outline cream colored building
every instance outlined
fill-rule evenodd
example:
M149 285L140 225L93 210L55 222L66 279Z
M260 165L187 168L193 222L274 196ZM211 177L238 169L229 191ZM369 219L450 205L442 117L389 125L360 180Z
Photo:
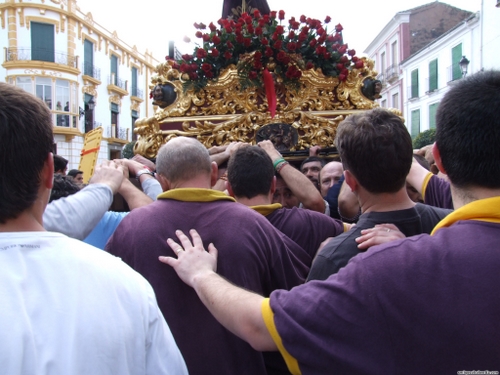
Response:
M6 82L18 86L42 99L52 111L54 127L54 151L69 160L69 168L77 168L79 164L85 133L100 126L103 128L103 139L101 143L97 162L120 157L124 145L132 141L135 119L151 116L155 113L149 97L149 83L155 67L159 63L149 52L141 53L136 46L130 46L120 39L116 31L111 32L94 20L90 11L82 11L75 0L5 0L0 6L0 44L4 46L0 77Z

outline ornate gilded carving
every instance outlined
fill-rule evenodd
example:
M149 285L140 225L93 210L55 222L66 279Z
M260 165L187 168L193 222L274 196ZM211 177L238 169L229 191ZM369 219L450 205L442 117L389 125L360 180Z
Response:
M98 97L97 91L94 85L90 84L91 85L84 85L82 88L82 93L84 94L88 94L96 98Z
M303 70L297 90L286 88L281 82L275 82L275 88L277 101L276 116L272 119L268 110L267 99L263 88L248 88L242 91L236 67L232 65L223 70L218 79L196 92L192 89L184 90L183 84L185 77L176 69L173 61L167 61L157 66L150 85L152 91L156 86L169 84L174 87L177 97L173 103L163 108L157 108L154 117L137 120L135 132L140 136L135 148L135 152L151 158L156 156L159 147L173 137L182 136L195 137L207 147L225 144L234 141L241 141L255 144L271 123L297 131L297 140L292 142L287 138L281 147L294 151L308 148L314 145L333 146L337 125L348 115L356 111L374 108L379 106L363 94L362 89L366 79L375 80L377 75L373 61L363 57L364 66L360 69L351 69L347 81L341 82L336 78L324 76L320 70Z
M115 105L121 106L121 97L117 95L112 95L110 96L109 97L109 102L112 103L117 104Z

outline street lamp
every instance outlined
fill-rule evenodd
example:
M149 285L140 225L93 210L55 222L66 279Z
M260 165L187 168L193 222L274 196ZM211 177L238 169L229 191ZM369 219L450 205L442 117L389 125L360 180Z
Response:
M468 66L470 62L464 55L461 60L458 63L460 67L462 74L462 78L465 78L467 74Z
M91 112L95 107L95 102L93 97L91 97L87 104L88 106L88 108ZM467 63L468 65L468 60Z

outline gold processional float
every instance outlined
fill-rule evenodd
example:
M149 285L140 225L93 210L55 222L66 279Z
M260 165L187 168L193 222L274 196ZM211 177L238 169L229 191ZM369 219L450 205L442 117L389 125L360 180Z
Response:
M381 83L377 79L373 61L364 57L360 58L343 41L341 24L334 26L333 31L328 33L329 16L324 22L302 16L297 20L293 17L286 21L283 10L262 15L258 9L247 8L249 12L243 12L239 12L210 25L196 24L196 37L202 41L191 55L187 54L178 60L167 57L165 61L157 66L150 84L150 98L156 107L154 116L137 120L135 124L135 132L138 136L133 152L150 159L155 158L160 147L172 138L180 136L195 137L208 148L238 141L255 144L268 138L282 154L291 160L304 158L311 146L318 145L335 155L334 142L337 126L347 115L379 106L373 101L379 97Z

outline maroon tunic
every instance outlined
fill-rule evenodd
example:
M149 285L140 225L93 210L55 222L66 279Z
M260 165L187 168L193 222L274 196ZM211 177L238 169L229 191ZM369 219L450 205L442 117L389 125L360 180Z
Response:
M183 283L171 267L158 261L158 256L174 254L166 242L167 238L177 239L174 231L179 229L186 233L192 228L196 229L203 239L205 248L212 242L218 249L218 273L235 284L266 296L276 289L289 289L303 282L308 271L303 261L310 258L300 247L273 227L263 216L243 205L227 199L203 202L160 199L147 206L134 210L125 217L106 246L106 250L118 256L147 279L154 288L159 306L185 359L190 374L228 374L266 374L262 353L252 350L251 346L228 331L216 321L199 299L195 291Z

